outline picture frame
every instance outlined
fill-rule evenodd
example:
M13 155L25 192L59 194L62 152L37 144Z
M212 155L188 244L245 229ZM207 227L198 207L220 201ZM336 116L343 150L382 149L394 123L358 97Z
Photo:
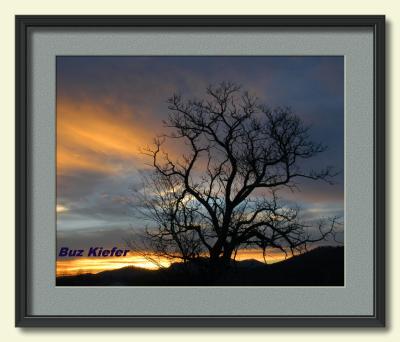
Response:
M385 321L385 15L356 15L264 16L90 16L58 16L22 15L15 18L16 38L16 57L15 61L16 93L16 166L15 180L16 200L16 253L15 324L19 327L385 327ZM371 202L373 207L371 227L372 243L371 286L372 297L367 299L371 302L372 313L366 314L345 313L341 314L270 314L266 315L254 314L207 314L203 315L163 314L124 315L101 312L95 315L79 314L35 314L31 307L35 300L31 289L33 281L39 281L32 266L32 255L31 239L35 239L33 227L33 202L32 197L35 193L32 175L32 164L36 157L31 146L33 117L30 107L34 98L32 86L31 65L33 40L31 35L34 30L100 29L104 31L126 28L162 30L167 29L206 29L210 31L217 29L234 29L238 31L264 28L275 29L354 30L368 29L372 35L373 70L368 70L373 76L372 134L371 138L373 150L371 174L372 186ZM54 247L46 251L50 258L54 258ZM266 296L269 290L264 288Z

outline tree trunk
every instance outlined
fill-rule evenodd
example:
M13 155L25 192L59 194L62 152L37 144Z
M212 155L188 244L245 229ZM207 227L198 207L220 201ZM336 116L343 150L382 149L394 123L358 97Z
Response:
M228 265L230 264L231 259L234 248L230 246L226 247L224 249L223 257L222 257L225 263Z

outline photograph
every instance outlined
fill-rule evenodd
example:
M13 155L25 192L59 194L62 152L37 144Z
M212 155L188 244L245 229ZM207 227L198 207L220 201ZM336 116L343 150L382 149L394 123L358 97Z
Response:
M56 211L56 249L55 286L206 286L341 287L345 286L344 163L344 80L344 56L253 56L178 56L58 55L56 59Z

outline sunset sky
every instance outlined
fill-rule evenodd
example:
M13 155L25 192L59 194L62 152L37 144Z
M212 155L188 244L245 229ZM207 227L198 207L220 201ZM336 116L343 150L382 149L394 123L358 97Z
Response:
M241 84L243 88L257 95L261 101L271 107L288 106L308 124L312 125L311 134L313 140L327 144L329 149L309 163L310 167L320 168L328 164L343 172L344 126L344 65L341 57L99 57L57 57L57 247L66 246L73 249L87 249L92 246L114 247L124 246L124 237L150 224L136 218L134 214L136 202L129 188L141 189L140 171L147 168L148 159L139 152L140 148L152 143L152 139L158 134L165 132L162 122L168 115L166 100L176 91L188 98L203 96L207 85L226 80ZM304 210L303 219L312 222L322 217L343 216L343 173L334 178L335 185L318 182L301 181L299 192L282 194L288 204L296 204ZM80 269L99 270L130 264L126 259L122 265L109 260L107 266L97 259L84 261L69 272L76 272ZM68 273L68 261L58 261L58 273ZM130 261L138 266L147 267L139 257L133 254ZM253 252L247 252L250 258L256 257ZM179 150L174 150L173 154L179 155Z

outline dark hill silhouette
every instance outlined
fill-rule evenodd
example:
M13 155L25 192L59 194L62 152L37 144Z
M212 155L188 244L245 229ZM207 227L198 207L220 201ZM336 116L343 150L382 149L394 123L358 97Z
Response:
M166 269L154 270L132 267L125 267L117 270L105 271L95 274L86 274L58 277L56 282L58 286L142 286L146 285L157 286L217 286L221 285L242 286L344 286L344 247L320 247L303 254L274 264L268 265L253 259L231 262L231 267L211 276L209 271L205 267L208 260L204 259L187 264L175 263Z

